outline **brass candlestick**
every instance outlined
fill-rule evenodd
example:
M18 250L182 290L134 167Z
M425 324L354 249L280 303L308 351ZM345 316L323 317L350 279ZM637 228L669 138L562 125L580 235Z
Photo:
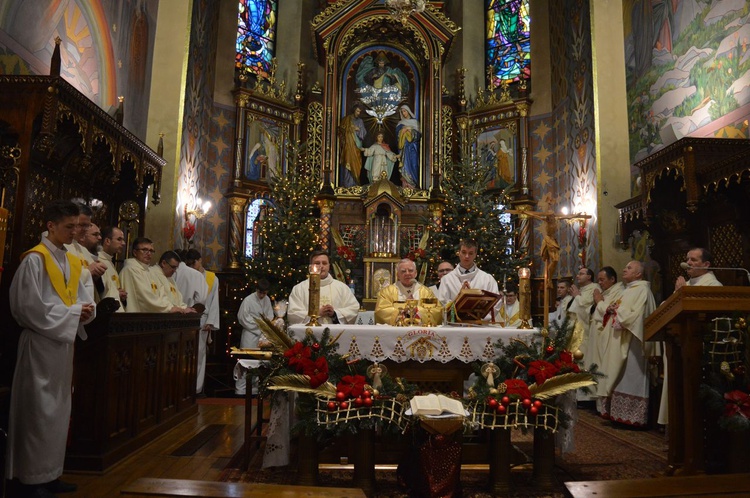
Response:
M318 318L318 314L320 307L320 292L321 284L320 271L317 265L312 265L310 269L309 278L309 297L308 314L310 318L309 325L312 326L319 326Z
M531 301L530 268L520 268L518 272L519 276L519 292L518 296L519 302L519 313L521 321L520 329L531 329L532 327L530 323L531 317L530 309Z

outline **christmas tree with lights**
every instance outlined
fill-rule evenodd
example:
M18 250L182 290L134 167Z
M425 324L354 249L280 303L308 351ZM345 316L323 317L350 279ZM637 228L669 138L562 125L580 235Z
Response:
M267 217L258 227L260 249L255 256L244 259L244 269L247 280L253 282L266 278L271 284L270 298L275 299L287 299L292 287L308 277L309 256L319 243L320 220L315 198L319 190L320 180L317 168L307 167L304 145L289 145L286 152L289 159L287 171L282 173L278 168L272 175L270 182L271 187Z
M503 289L503 279L508 280L517 275L517 269L529 262L526 254L516 254L513 236L513 227L509 215L505 213L506 205L509 201L506 190L488 189L488 185L493 176L493 165L487 164L466 157L464 160L446 167L442 184L446 198L446 204L440 226L430 221L430 236L427 252L431 268L435 269L441 260L456 262L460 241L464 239L474 239L479 247L476 263L478 267L490 274L498 281L498 285Z

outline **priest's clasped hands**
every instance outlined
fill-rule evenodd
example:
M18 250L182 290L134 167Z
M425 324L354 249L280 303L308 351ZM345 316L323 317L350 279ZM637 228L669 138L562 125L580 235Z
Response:
M333 306L331 305L332 304L322 305L319 311L319 316L322 317L329 317L333 318L335 316L335 312Z

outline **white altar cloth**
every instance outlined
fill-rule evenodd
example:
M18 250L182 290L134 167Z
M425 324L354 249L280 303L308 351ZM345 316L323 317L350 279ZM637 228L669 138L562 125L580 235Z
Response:
M339 354L349 353L351 359L363 359L380 362L386 359L397 362L416 361L423 363L427 361L437 361L445 364L455 359L468 363L474 361L492 361L497 355L493 344L500 338L506 343L513 338L523 338L537 332L536 330L492 327L458 327L454 326L426 327L397 327L386 325L353 325L329 324L331 338L339 337ZM304 337L307 325L292 325L289 329L295 339L300 340ZM311 327L316 338L320 338L325 327Z

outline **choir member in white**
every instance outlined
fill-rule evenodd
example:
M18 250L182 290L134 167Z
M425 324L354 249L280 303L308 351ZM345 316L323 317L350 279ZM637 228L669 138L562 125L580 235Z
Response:
M65 250L65 244L72 244L77 229L79 208L71 201L54 201L45 208L44 215L47 231L40 244L25 253L11 284L9 293L11 314L23 329L19 339L17 359L11 393L6 469L6 478L20 481L20 490L16 490L19 496L53 496L57 492L75 491L75 486L58 480L62 475L71 409L71 388L73 365L74 343L77 335L87 338L82 326L95 318L95 307L92 293L83 281L91 278L78 257Z
M317 266L320 272L320 308L318 312L318 323L323 324L352 324L356 320L360 305L349 287L343 282L334 279L330 273L330 260L328 254L324 251L313 251L310 260L310 266ZM305 280L294 286L289 297L289 304L287 316L290 325L309 322L308 310L309 298L309 279Z

